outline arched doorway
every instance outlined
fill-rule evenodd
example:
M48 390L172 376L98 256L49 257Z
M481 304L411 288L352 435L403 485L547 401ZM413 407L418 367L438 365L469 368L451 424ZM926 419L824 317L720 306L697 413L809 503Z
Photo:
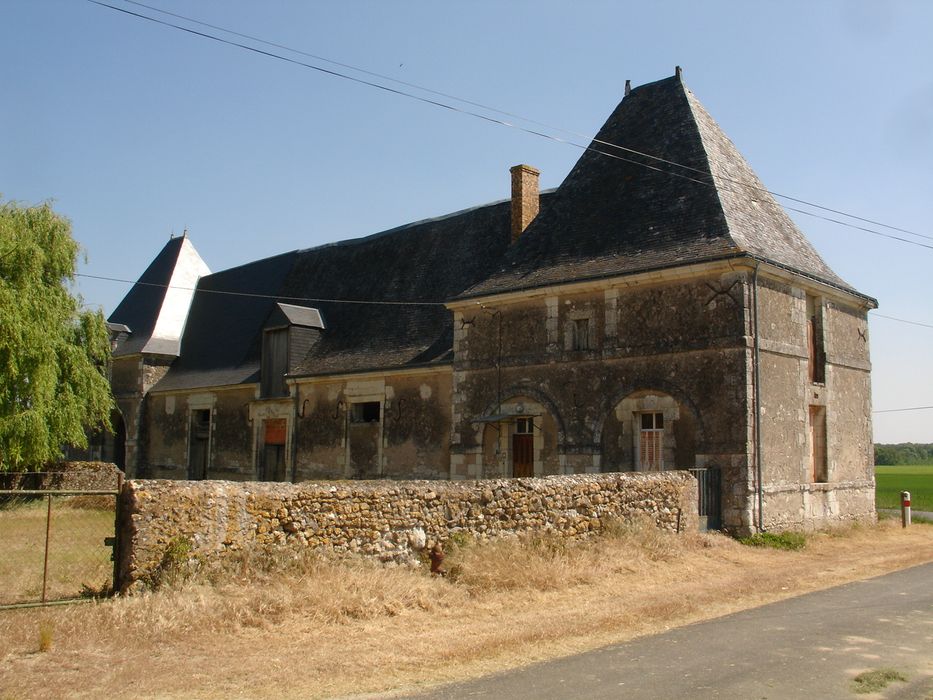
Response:
M479 425L477 439L482 440L483 474L486 478L513 477L533 477L560 473L560 462L557 449L559 424L543 401L527 395L514 395L497 405Z

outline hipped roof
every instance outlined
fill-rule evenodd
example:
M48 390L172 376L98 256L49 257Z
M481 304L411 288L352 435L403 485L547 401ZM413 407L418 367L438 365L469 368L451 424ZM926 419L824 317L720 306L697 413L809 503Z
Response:
M471 298L582 280L616 276L724 258L749 256L790 270L851 293L863 296L833 272L767 190L726 135L678 75L635 88L620 103L543 210L507 254L498 270L461 296Z

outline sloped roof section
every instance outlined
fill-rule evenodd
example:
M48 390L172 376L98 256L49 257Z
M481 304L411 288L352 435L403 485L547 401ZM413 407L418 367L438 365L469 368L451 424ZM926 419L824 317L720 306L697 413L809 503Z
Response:
M200 277L210 273L209 269L186 236L170 239L107 320L111 323L127 326L130 332L114 351L116 357L139 353L148 353L172 356L179 355L181 340L195 288Z
M763 186L739 152L677 75L636 88L619 104L550 201L507 254L499 270L460 296L470 298L575 281L623 275L693 263L748 255L780 265L849 292L857 293L831 270Z
M499 263L510 241L509 204L508 200L404 226L371 236L283 254L203 277L199 283L182 343L183 353L153 390L162 391L258 382L263 328L272 321L295 319L311 327L323 327L319 337L293 375L311 375L428 365L450 360L452 348L451 314L442 303L487 276Z
M482 279L498 266L510 242L510 203L505 201L403 226L381 234L301 252L282 295L311 297L327 325L319 340L293 374L312 375L420 365L450 361L452 348L452 316L442 303Z

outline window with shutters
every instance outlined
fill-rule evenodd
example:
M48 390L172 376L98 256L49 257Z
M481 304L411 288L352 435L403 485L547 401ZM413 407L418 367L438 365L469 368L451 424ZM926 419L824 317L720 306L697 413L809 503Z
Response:
M638 470L643 471L662 471L663 466L664 420L663 412L647 412L640 414L640 427L638 445L639 449L638 460Z

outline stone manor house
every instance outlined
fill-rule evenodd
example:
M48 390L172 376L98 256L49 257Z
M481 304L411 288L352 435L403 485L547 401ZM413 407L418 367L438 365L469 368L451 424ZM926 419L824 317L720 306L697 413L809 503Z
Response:
M275 480L364 479L476 479L611 471L719 468L722 525L736 532L874 516L867 312L878 304L836 276L797 228L683 81L679 68L674 76L625 91L625 96L559 188L539 193L537 170L524 164L512 168L511 198L357 239L292 251L211 274L187 236L170 239L109 318L114 341L112 384L119 411L108 447L129 476L181 479Z

